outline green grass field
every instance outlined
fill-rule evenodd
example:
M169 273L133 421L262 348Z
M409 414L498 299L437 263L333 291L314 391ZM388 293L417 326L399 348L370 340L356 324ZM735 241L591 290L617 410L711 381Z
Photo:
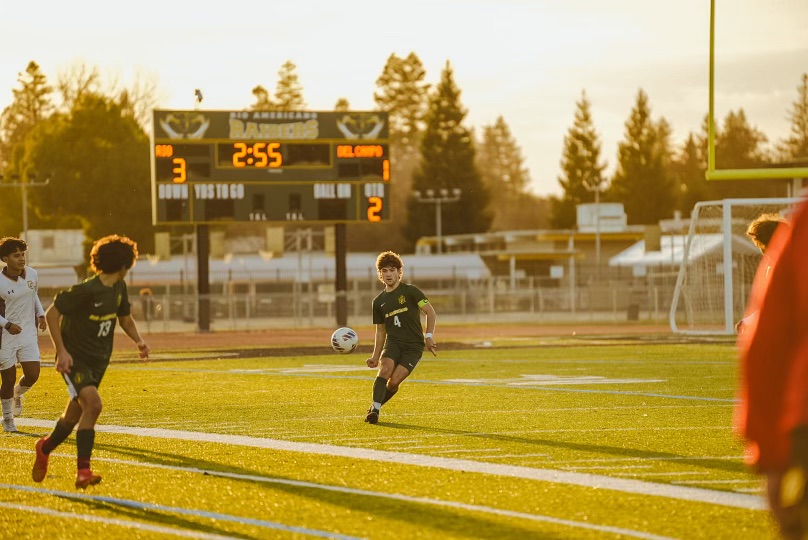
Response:
M437 358L426 356L396 397L383 408L379 425L363 423L375 372L363 366L367 354L251 357L248 351L160 351L150 363L138 363L131 357L116 357L100 388L104 403L92 464L104 482L85 491L75 490L75 440L72 436L52 454L48 478L40 485L29 479L35 438L49 432L67 400L64 385L51 366L45 366L39 384L28 394L19 434L0 435L0 530L3 538L492 538L582 539L587 538L775 538L772 525L764 509L760 481L744 468L741 448L730 429L737 371L732 343L659 343L648 340L579 339L498 341L487 347L446 347Z

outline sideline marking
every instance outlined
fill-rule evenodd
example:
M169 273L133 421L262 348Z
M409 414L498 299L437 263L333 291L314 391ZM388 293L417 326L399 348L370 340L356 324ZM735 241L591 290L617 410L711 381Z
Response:
M32 493L51 495L57 497L80 500L88 500L104 502L116 505L139 510L174 513L255 526L271 529L297 533L324 538L333 538L343 540L359 540L358 537L349 536L301 527L286 525L280 523L252 518L248 518L213 512L161 505L111 497L69 492L9 484L0 484L0 489L7 489Z
M241 480L247 480L265 483L317 489L366 497L375 497L412 503L454 508L464 510L555 524L571 527L610 533L646 540L673 540L671 538L623 528L569 520L538 514L532 514L452 501L387 493L301 481L218 471L191 467L176 466L110 458L92 458L97 461L142 467L196 473L210 476ZM52 456L73 458L73 455L52 453ZM5 449L11 451L29 453L29 451Z
M92 515L63 512L44 507L39 507L10 503L0 502L0 508L6 508L14 510L31 512L43 515L68 519L78 519L91 522L115 525L123 527L164 534L169 534L189 538L196 538L206 540L215 540L232 539L236 537L197 532L153 525L133 521L129 521L115 518L106 518Z
M112 425L96 425L96 432L191 441L217 443L257 448L377 461L399 464L495 475L564 484L599 489L606 489L628 493L663 497L754 510L763 510L768 507L762 497L706 489L647 482L637 480L566 471L476 461L465 459L438 457L425 455L314 443L288 441L239 435L231 435L153 428L146 428ZM26 418L17 418L18 425L51 429L54 421Z

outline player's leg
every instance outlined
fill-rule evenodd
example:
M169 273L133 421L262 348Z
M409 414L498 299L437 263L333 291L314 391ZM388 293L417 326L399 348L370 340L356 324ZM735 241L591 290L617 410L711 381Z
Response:
M422 357L423 351L421 347L412 347L402 351L401 357L394 370L391 376L387 381L385 399L381 402L383 404L390 400L398 391L400 385L413 371Z
M379 410L385 397L387 381L391 376L394 370L395 364L394 360L388 356L383 356L380 361L376 379L374 380L372 402L367 414L365 421L369 423L374 424L378 422Z
M410 375L410 371L402 364L398 364L395 368L391 377L388 379L386 387L386 394L382 404L387 403L398 391L401 383Z
M18 355L23 374L14 388L13 395L13 412L14 416L20 416L22 412L24 398L23 396L38 380L40 373L40 358L38 345L34 344L30 346L21 348Z
M16 360L6 351L0 350L0 405L2 409L2 423L4 432L16 432L17 430L14 422L13 413L13 390L16 379Z
M95 425L102 409L102 402L96 386L84 386L79 393L78 400L82 410L81 418L78 423L76 433L77 455L77 466L76 487L82 488L99 483L103 477L92 473L90 462L95 436Z
M38 440L35 447L36 457L32 472L32 479L37 482L42 482L47 474L48 462L48 457L51 452L68 437L79 420L82 414L82 409L77 399L71 397L62 415L57 421L55 426L51 434Z

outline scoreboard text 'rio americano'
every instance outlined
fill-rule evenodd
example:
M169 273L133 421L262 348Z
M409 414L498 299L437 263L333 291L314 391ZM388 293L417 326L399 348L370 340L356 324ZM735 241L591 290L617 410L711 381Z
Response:
M153 223L158 224L196 224L249 221L339 223L388 221L390 217L390 165L387 112L247 111L153 110L152 171Z

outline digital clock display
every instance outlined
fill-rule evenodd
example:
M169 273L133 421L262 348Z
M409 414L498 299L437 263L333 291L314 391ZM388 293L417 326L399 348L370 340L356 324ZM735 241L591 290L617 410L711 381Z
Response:
M347 113L299 111L177 111L155 110L152 146L152 182L153 220L155 224L186 224L243 221L294 222L376 222L389 220L390 172L387 114L377 112L351 112Z

